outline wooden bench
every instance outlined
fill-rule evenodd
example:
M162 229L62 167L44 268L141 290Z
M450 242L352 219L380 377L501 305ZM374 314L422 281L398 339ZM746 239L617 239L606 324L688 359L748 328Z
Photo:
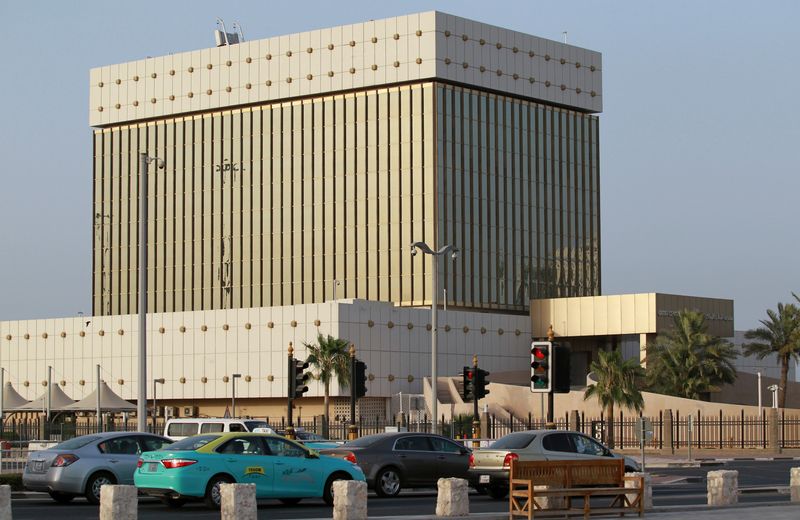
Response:
M509 496L510 520L519 515L531 519L535 516L548 516L554 513L560 516L581 515L588 519L591 514L636 513L641 517L644 511L644 477L625 477L624 459L599 459L594 460L541 461L526 461L512 460L509 478L510 491ZM555 499L562 498L563 507L543 507L541 498ZM611 503L593 509L591 501L593 497L603 497ZM572 508L572 498L583 498L583 508ZM625 488L625 482L631 480L635 482L633 487ZM547 489L535 489L536 486L547 486Z

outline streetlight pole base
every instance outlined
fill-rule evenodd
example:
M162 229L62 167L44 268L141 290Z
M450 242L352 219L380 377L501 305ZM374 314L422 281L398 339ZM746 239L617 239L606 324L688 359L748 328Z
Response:
M285 436L287 439L294 440L296 439L295 429L293 425L288 425L285 431Z
M348 425L348 440L354 440L358 438L358 429L357 425L353 424Z

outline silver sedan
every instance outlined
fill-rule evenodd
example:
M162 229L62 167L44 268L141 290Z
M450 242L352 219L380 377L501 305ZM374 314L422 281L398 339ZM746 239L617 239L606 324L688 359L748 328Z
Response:
M100 499L100 488L106 484L133 484L133 476L140 454L149 451L156 451L173 442L167 438L147 433L135 432L108 432L77 437L63 442L47 450L30 452L23 475L23 485L27 490L48 492L56 502L67 503L77 496L84 496L90 503L98 504Z

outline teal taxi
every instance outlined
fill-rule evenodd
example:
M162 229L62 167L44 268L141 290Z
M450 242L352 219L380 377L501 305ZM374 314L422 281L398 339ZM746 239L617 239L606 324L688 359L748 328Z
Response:
M141 453L134 475L134 482L141 493L156 497L171 507L179 507L190 500L203 499L209 508L220 508L220 485L226 483L252 483L256 485L257 498L276 498L287 504L295 504L304 498L320 497L329 505L333 504L332 487L335 480L366 480L354 457L343 459L320 455L314 450L277 435L258 433L223 433L219 434L202 434L186 438L157 451Z

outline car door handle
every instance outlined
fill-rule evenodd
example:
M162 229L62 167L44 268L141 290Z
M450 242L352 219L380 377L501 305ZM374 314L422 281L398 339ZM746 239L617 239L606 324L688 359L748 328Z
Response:
M274 465L277 466L281 466L285 464L281 462L280 462L275 462Z
M117 463L120 461L116 459L110 459L109 462L112 463Z
M238 461L237 460L232 458L228 458L230 459L226 459L226 462L230 463L234 463Z
M436 457L438 458L436 459L441 460L445 460L446 457L442 455L440 455Z
M403 459L407 458L406 457L406 455L402 455L402 454L398 456L398 458Z

